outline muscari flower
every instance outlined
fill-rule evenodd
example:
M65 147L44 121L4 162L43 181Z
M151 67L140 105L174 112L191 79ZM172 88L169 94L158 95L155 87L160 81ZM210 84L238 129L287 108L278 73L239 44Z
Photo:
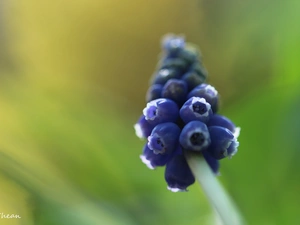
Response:
M167 163L165 171L165 179L167 183L168 187L167 188L173 192L183 191L187 191L187 187L194 183L195 179L189 167L183 154L179 154L177 155L176 155L168 162Z
M177 104L173 101L168 99L160 98L159 99L153 100L148 103L147 104L146 108L144 108L143 113L145 117L149 124L156 125L160 123L167 122L173 122L177 120L179 114L179 110Z
M179 104L181 104L185 101L186 97L188 91L186 82L182 81L184 80L175 79L171 79L167 81L167 82L164 86L161 93L162 98L165 98L170 99L174 101Z
M231 131L226 128L218 126L212 126L208 128L211 140L211 143L207 150L213 157L217 159L221 159L227 157L232 157L237 151L237 147L239 146L239 142L238 142L236 137L235 136Z
M163 123L159 124L153 129L151 134L148 138L148 147L152 150L153 150L154 154L169 154L175 151L175 150L178 145L178 139L181 131L179 127L174 123Z
M211 106L210 104L206 102L205 98L195 97L191 97L189 100L184 103L180 110L180 116L182 120L186 123L193 121L200 121L205 123L208 122L212 114Z
M196 151L200 152L204 150L210 145L211 141L209 132L207 127L205 123L198 121L192 121L187 124L183 128L179 137L179 141L182 147L187 150L190 151Z
M207 72L203 66L201 56L197 49L185 43L184 37L178 36L170 35L165 37L162 43L163 53L157 67L157 71L151 81L146 97L147 105L143 110L143 114L135 125L136 135L141 138L147 139L148 143L145 144L143 152L140 158L149 168L153 169L160 166L166 166L165 171L165 179L168 185L168 189L174 192L181 191L186 191L188 186L194 183L195 179L190 169L184 156L185 151L192 151L196 154L202 154L207 163L215 174L219 174L220 159L227 157L231 158L237 151L238 143L237 139L240 129L236 127L228 118L217 114L219 97L217 90L211 85L204 83L207 76Z
M188 94L188 98L194 97L198 97L205 98L206 100L211 106L213 112L216 113L218 108L218 98L219 98L217 90L212 86L208 84L204 84L204 83L197 86Z

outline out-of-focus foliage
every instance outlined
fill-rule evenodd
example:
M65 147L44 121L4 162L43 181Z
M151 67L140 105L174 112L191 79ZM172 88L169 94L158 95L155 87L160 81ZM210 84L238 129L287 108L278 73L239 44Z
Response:
M298 136L300 129L298 114L300 107L300 72L300 45L299 14L300 2L294 1L265 0L259 1L191 1L169 0L144 2L134 1L94 1L90 0L60 1L16 1L2 0L0 6L0 179L1 190L0 212L21 215L21 219L0 219L0 224L146 224L213 224L215 219L204 195L198 185L193 185L188 193L172 193L167 191L162 168L151 172L140 162L139 157L143 143L136 138L132 126L144 106L144 97L150 76L156 64L160 37L169 32L184 33L189 41L200 46L209 75L210 82L215 85L222 97L222 113L229 116L242 128L239 152L232 160L223 160L220 179L237 203L249 224L299 224L300 190Z

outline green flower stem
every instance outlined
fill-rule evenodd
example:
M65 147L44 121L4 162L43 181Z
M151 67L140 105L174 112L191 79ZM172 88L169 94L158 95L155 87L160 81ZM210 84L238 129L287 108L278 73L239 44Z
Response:
M242 217L234 203L226 192L222 186L218 181L215 175L210 168L202 155L203 154L195 153L190 151L186 151L185 154L188 163L196 179L202 187L211 204L219 215L224 225L246 225Z

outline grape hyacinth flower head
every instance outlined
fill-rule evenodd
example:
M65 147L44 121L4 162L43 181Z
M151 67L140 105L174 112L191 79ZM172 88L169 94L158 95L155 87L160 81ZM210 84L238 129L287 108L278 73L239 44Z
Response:
M218 104L218 93L216 89L212 86L207 84L201 84L197 86L188 94L188 98L194 97L198 97L205 98L207 102L211 105L212 109L212 110L215 114L217 112Z
M175 151L179 143L178 144L178 139L181 131L179 127L174 123L169 122L167 123L163 123L159 124L153 129L151 134L148 138L148 147L152 150L153 150L154 154L170 154Z
M147 104L146 108L144 108L143 113L145 117L145 118L150 124L155 125L165 122L175 122L177 119L179 115L179 110L177 104L173 101L168 99L160 98L159 99L153 100L148 103Z
M215 158L220 160L226 157L231 157L237 152L237 148L239 145L239 141L238 143L237 139L231 131L226 128L225 128L218 126L212 126L208 128L209 130L211 140L211 144L208 148L207 151Z
M162 41L162 52L154 74L150 82L150 86L147 92L146 98L147 104L143 110L143 114L134 126L137 136L147 140L140 158L151 170L159 166L166 166L165 171L165 179L168 185L168 189L174 192L181 191L186 191L187 187L195 182L195 178L201 182L203 177L208 175L219 174L220 160L226 157L231 157L237 152L237 148L239 144L237 140L240 128L236 127L233 122L226 117L216 114L218 107L219 95L216 89L205 82L208 74L202 62L201 54L197 48L190 44L185 42L184 36L168 35ZM210 198L214 198L214 193L210 193ZM209 168L214 172L210 173Z
M145 138L147 138L151 133L154 127L155 126L151 124L146 120L144 115L143 115L139 118L138 122L134 125L135 133L136 131L136 136L142 139Z
M151 85L148 90L146 96L146 101L149 102L156 99L161 98L161 94L163 87L163 85L159 84L153 84L155 85Z
M192 97L188 100L187 100L181 108L180 111L180 116L182 120L186 123L196 120L199 121L206 123L210 118L212 114L211 106L204 98L196 97Z
M185 100L187 93L187 87L186 82L183 81L178 79L170 79L164 86L162 92L161 91L161 96L164 98L170 99L174 101L178 104L182 104Z
M172 191L173 192L183 191L187 191L187 187L194 183L195 179L189 167L183 154L179 154L177 155L176 155L168 162L167 163L165 171L165 179L168 185L168 190Z
M199 152L204 150L210 145L211 141L209 132L207 127L203 122L197 121L192 121L188 123L187 123L182 130L179 139L179 141L183 149L191 151L197 151Z

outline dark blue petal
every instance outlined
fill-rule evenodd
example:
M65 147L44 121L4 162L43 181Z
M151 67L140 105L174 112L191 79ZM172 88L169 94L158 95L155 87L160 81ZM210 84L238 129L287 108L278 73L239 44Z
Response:
M156 99L161 98L161 94L163 87L164 86L159 84L155 84L151 86L150 86L147 92L146 97L146 101L149 102Z
M210 119L207 124L208 128L210 126L219 126L229 129L233 134L236 130L236 128L232 121L230 120L226 117L221 115L215 114L214 115L210 117Z
M162 97L170 99L174 101L178 104L182 104L185 100L187 95L187 87L186 82L176 79L170 79L164 86L162 92Z
M173 155L168 155L156 154L150 149L148 148L147 143L144 147L143 153L140 157L143 163L147 165L148 168L153 169L158 166L164 166L169 161L172 156Z
M165 67L167 68L161 69L160 69L154 76L151 82L153 84L159 84L164 85L169 79L176 78L180 78L180 74L177 70L176 72L176 68L168 67L169 68Z
M237 148L239 144L236 138L233 133L229 130L225 128L218 126L212 126L208 128L210 133L211 143L207 150L215 159L221 159L226 157L230 157L236 153L237 152Z
M196 97L192 97L188 100L187 100L181 108L180 111L180 116L182 120L186 123L196 120L196 121L200 121L205 123L208 121L212 114L211 106L204 98Z
M179 110L177 105L174 101L167 99L161 98L149 102L146 107L143 111L145 118L150 124L155 125L166 122L174 122L178 119L179 115Z
M146 120L144 115L142 115L139 119L137 123L134 126L135 131L137 136L140 138L147 138L151 133L154 127L155 126L151 124Z
M182 155L176 155L167 163L165 171L165 179L168 185L168 189L174 192L181 191L187 191L187 187L194 183L195 179L186 161L185 157L181 154Z
M163 123L159 124L153 129L151 134L148 138L148 147L156 154L170 154L175 151L177 146L178 146L178 139L181 131L179 127L174 123Z
M201 84L196 87L188 94L188 98L194 97L198 97L205 98L206 100L211 106L214 113L217 111L218 107L218 93L214 87L210 85L206 84Z
M213 157L205 150L206 151L202 151L203 156L210 167L215 174L218 174L220 166L220 164L219 160L218 160Z
M187 150L196 151L201 151L206 149L210 144L211 140L210 141L210 136L206 125L203 123L199 121L192 121L185 125L180 135L179 140L180 143L183 148Z

